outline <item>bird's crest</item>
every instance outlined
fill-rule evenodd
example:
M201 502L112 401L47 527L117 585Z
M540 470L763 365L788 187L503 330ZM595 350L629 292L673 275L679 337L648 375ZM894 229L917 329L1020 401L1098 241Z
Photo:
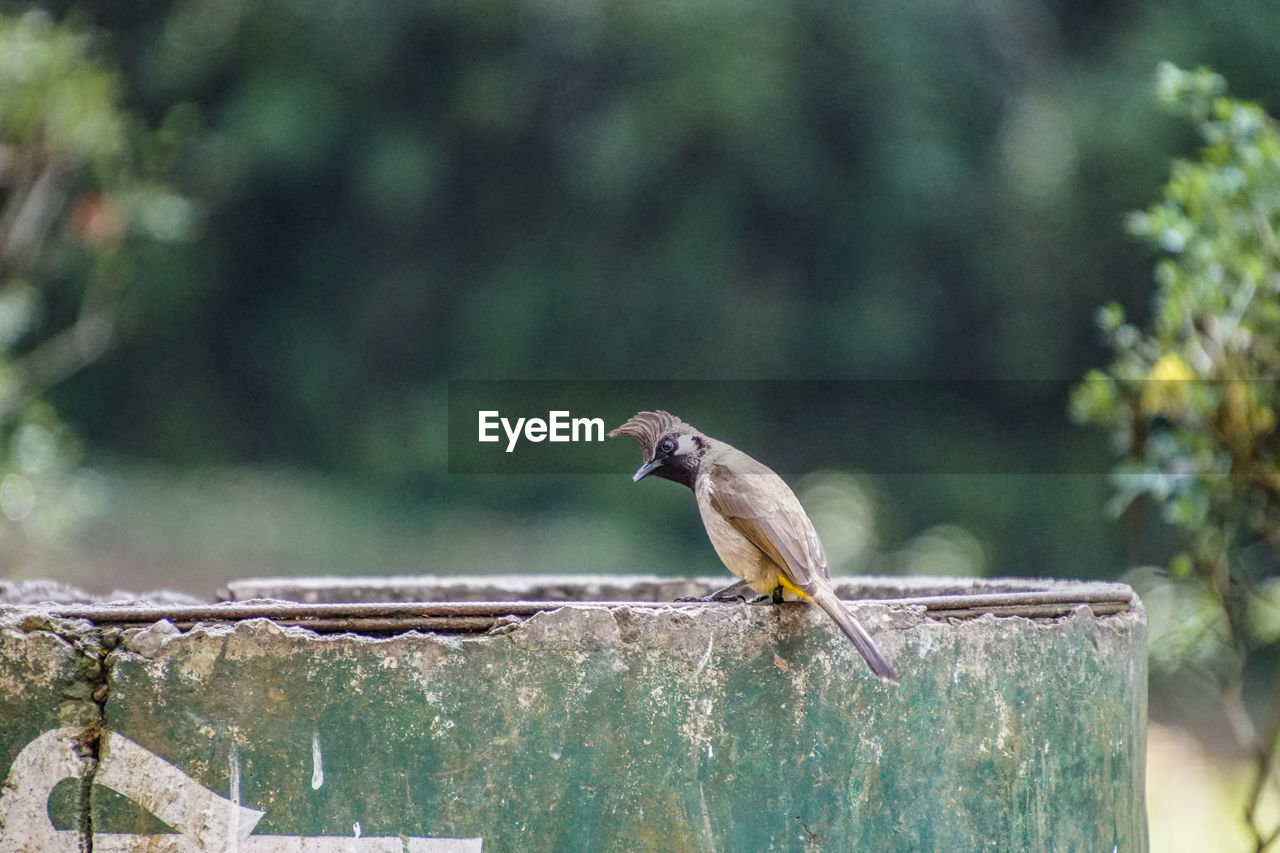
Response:
M668 412L660 411L643 411L638 413L619 427L610 432L608 436L628 435L634 437L640 444L645 461L649 462L654 458L656 446L662 437L673 433L682 434L690 434L698 432L696 428L686 423Z

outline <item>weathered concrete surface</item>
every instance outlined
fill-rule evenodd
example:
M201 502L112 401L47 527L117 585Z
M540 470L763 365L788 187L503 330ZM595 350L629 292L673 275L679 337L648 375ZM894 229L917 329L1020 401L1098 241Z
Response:
M639 601L670 602L679 597L699 595L727 585L735 578L726 573L704 577L669 577L653 575L431 575L371 577L362 576L276 577L242 579L229 583L222 597L232 601L272 599L310 603L424 601ZM883 599L917 596L1028 591L1067 590L1080 585L1069 581L1016 578L965 578L848 576L832 578L833 587L843 599ZM0 584L0 602L4 591Z
M101 651L95 633L88 624L50 620L34 612L16 611L0 615L0 768L5 774L0 794L0 851L34 853L62 849L87 849L88 788L77 781L93 771L101 710L96 701L105 697L105 675L100 663ZM28 745L50 731L58 734L47 739L50 749L23 752Z
M222 598L234 601L273 599L312 603L414 601L641 601L670 602L679 597L703 594L710 589L728 584L732 578L708 580L704 578L662 577L654 575L474 575L426 576L348 577L290 577L241 579L230 583Z
M901 673L901 686L882 685L821 613L798 605L570 605L490 635L322 636L260 620L179 631L163 621L141 632L48 618L36 607L0 611L0 773L0 851L96 850L391 851L434 853L521 850L943 850L1146 851L1143 781L1146 712L1145 621L1137 601L1130 612L1098 618L1083 607L1059 619L995 618L944 622L898 605L861 603L854 608ZM1070 582L863 580L849 591L899 596L1071 588ZM608 598L671 593L657 583L595 589ZM510 584L489 582L484 597L513 597ZM553 591L563 579L533 579L529 592Z
M538 615L503 635L458 638L411 634L388 639L316 635L261 620L192 630L138 655L123 644L108 655L111 689L104 725L237 807L261 812L250 836L362 836L481 839L486 853L522 850L842 850L1145 851L1146 843L1142 793L1145 725L1145 628L1141 611L1097 619L1085 609L1052 622L990 617L951 624L869 603L855 609L897 667L903 683L895 688L869 677L852 648L821 614L800 606L705 605L607 608L581 604ZM155 832L155 817L95 788L94 826L117 832Z
M188 605L201 604L202 600L187 593L171 590L155 590L140 594L129 591L118 590L105 594L95 594L61 582L44 579L32 579L20 581L10 581L0 580L0 605L27 605L126 602L133 604L148 603L163 605Z

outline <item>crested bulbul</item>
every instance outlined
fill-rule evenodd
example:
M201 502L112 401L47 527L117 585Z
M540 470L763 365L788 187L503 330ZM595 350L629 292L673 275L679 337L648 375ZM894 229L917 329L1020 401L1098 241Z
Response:
M844 606L830 586L826 556L815 529L794 493L775 472L746 454L703 433L665 411L641 411L608 435L630 435L640 443L644 461L632 478L637 482L650 474L684 484L692 489L712 546L729 570L743 581L712 594L708 599L723 598L745 585L777 602L787 599L809 601L822 608L853 643L876 676L897 684L896 672L856 618Z

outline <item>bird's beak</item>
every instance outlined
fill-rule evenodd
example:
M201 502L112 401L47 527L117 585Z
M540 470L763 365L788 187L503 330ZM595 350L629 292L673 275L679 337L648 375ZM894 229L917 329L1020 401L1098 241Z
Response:
M665 459L660 457L644 464L638 468L633 476L633 482L637 482L645 477L664 464Z

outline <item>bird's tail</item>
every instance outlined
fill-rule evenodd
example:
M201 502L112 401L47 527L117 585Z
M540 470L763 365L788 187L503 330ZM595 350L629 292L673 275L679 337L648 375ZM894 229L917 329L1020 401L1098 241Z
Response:
M830 588L823 585L811 593L811 600L824 610L836 623L845 635L849 638L875 675L888 682L896 684L898 680L895 670L860 623L849 611Z

